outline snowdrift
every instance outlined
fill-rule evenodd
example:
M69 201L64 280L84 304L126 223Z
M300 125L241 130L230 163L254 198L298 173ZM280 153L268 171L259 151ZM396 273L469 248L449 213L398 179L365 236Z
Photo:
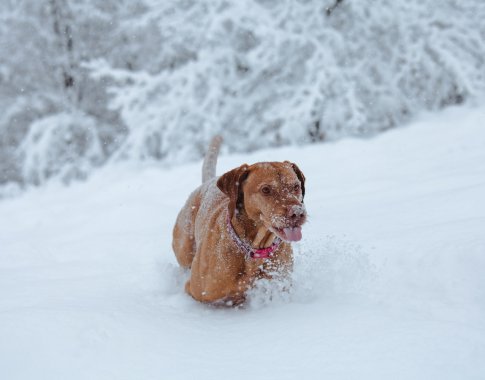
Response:
M251 293L251 300L245 309L216 309L196 303L182 292L185 274L178 269L171 248L171 230L178 210L200 179L200 163L167 170L154 166L107 166L85 182L67 188L55 183L0 203L0 379L50 378L88 379L350 379L476 379L485 377L485 236L485 150L484 110L450 109L438 116L424 116L408 127L389 132L370 140L346 140L333 144L265 150L251 155L222 156L217 172L221 173L244 162L291 159L297 163L307 176L306 204L311 218L303 231L303 243L295 245L296 261L292 292L282 293L279 284L261 283Z

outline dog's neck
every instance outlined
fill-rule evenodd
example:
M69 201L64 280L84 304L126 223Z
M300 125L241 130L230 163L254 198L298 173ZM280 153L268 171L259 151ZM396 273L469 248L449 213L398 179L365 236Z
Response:
M261 221L255 221L249 218L245 211L235 213L231 221L234 229L239 237L251 243L251 245L254 249L258 249L270 247L273 243L276 237L276 235L266 228Z

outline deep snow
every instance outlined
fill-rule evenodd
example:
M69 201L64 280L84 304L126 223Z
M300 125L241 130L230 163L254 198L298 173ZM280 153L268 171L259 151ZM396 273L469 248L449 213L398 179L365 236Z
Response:
M346 140L339 143L261 151L251 155L226 156L220 159L218 174L244 162L290 159L298 164L307 177L306 205L311 219L303 229L303 242L295 245L296 257L293 293L280 293L277 285L260 284L246 309L216 309L199 304L182 293L184 276L177 267L171 248L171 231L177 212L200 180L200 163L169 169L152 166L110 166L95 174L89 181L65 188L55 183L0 203L0 379L454 379L485 379L485 109L453 108L436 115L423 115L420 121L369 140Z

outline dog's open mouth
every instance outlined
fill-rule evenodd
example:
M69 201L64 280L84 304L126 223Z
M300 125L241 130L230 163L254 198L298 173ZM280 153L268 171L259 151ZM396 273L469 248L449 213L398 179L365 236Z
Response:
M302 236L301 226L296 226L296 227L274 228L273 226L272 230L282 239L286 241L297 241L301 240Z

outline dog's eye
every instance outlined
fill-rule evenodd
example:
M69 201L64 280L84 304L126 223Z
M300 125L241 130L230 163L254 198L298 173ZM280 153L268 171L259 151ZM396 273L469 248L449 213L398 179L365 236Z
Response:
M295 184L293 187L293 191L296 192L300 191L300 186L299 184Z
M271 188L268 186L264 186L261 188L261 192L265 195L267 195L271 194Z

